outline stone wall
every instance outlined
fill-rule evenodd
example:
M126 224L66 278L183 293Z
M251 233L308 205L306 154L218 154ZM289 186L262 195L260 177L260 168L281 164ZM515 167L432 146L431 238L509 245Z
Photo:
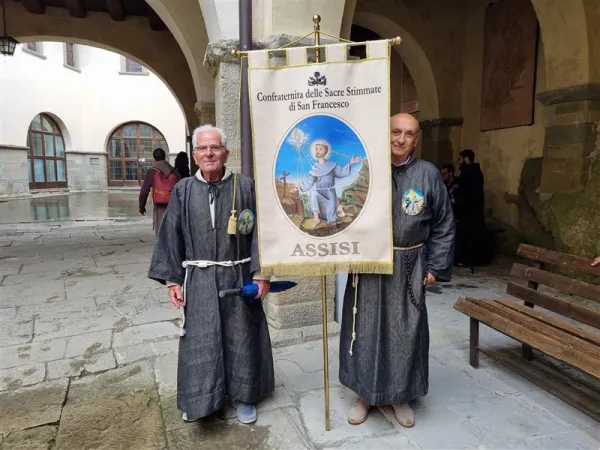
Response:
M27 164L27 157L28 147L23 147L0 145L0 197L7 196L24 196L29 195L29 178Z
M285 329L316 325L322 322L322 305L320 283L320 277L285 277L286 280L294 281L298 283L296 287L285 292L269 294L265 303L265 310L269 324L276 329ZM334 319L335 276L327 276L326 280L327 314L329 323Z
M461 146L455 150L455 154L462 149L471 148L476 154L476 160L480 163L485 179L485 204L488 215L501 222L503 227L507 225L516 229L520 228L517 208L504 200L504 193L517 194L521 173L525 160L542 156L544 145L544 108L541 103L531 99L534 103L534 118L533 125L507 128L481 132L480 127L482 81L484 46L483 25L488 1L474 2L470 9L465 29L467 37L464 49L464 59L463 112L464 122L461 133L462 137ZM545 84L545 51L541 38L538 42L538 54L536 70L536 92L543 92Z
M106 154L102 153L94 153L67 151L67 176L69 189L72 191L95 191L107 189L107 177Z

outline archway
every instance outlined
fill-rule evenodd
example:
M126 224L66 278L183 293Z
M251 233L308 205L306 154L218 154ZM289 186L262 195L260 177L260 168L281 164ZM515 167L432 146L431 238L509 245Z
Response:
M204 64L204 58L209 39L205 22L202 12L200 2L196 1L186 2L172 2L165 0L145 0L166 25L179 45L189 65L195 88L197 101L203 103L214 103L214 84L212 76ZM194 128L193 124L190 124L190 129Z
M403 40L402 44L394 47L406 65L414 81L418 95L420 107L420 120L427 120L439 118L439 102L437 85L431 65L423 49L411 35L402 27L388 18L373 13L363 12L356 12L354 15L353 23L362 27L370 30L385 38L390 38L396 36L400 36Z
M597 41L600 37L600 33L593 24L600 22L600 13L597 0L569 0L567 15L562 7L555 3L544 0L531 0L538 19L545 52L545 65L546 89L551 90L583 85L597 80L600 71L597 67L598 63L600 45ZM596 40L590 39L590 35L596 36Z
M21 42L57 41L88 45L118 53L139 63L146 67L162 80L180 104L189 128L193 127L198 121L194 108L196 101L196 91L190 67L178 43L169 31L153 31L140 17L133 17L121 22L114 22L108 14L89 12L84 20L71 17L66 9L58 8L47 8L44 14L30 14L17 2L7 2L6 6L11 34Z

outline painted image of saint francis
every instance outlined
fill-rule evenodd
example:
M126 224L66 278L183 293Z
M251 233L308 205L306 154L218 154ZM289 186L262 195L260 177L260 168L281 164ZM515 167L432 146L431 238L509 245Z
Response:
M343 166L328 160L332 151L330 144L324 140L314 140L311 145L311 154L316 161L312 166L306 179L299 184L300 191L309 192L309 201L314 220L313 228L315 228L324 220L331 224L335 224L340 218L344 217L344 212L338 205L338 201L335 188L336 178L344 178L350 176L353 165L359 164L362 160L362 157L352 156L349 162Z

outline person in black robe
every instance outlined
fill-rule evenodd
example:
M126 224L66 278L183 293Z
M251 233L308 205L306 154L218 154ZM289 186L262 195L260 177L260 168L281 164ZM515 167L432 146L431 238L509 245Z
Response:
M340 382L360 396L349 412L348 421L352 424L359 424L365 421L371 406L392 405L397 422L406 427L412 427L415 423L414 414L407 402L427 394L429 371L429 333L427 311L425 300L425 287L437 281L450 281L453 257L455 227L451 203L439 171L433 164L416 158L414 153L420 134L419 124L410 114L399 114L391 118L392 188L394 264L393 275L356 274L351 275L345 292L340 339Z
M457 223L457 230L455 260L456 264L472 266L488 264L493 257L493 251L491 237L486 228L484 206L484 177L479 163L475 162L475 154L470 148L459 152L458 162L461 171L458 186L454 191L455 214Z
M193 136L194 147L193 156L199 168L195 176L186 178L176 185L165 213L155 246L148 277L168 286L170 302L177 308L183 308L184 316L179 346L177 380L177 404L185 420L192 421L211 414L222 407L227 399L231 400L241 423L253 423L257 417L255 402L274 391L274 376L271 343L265 315L260 301L269 291L270 281L260 276L256 227L251 223L237 228L235 235L228 234L228 222L231 210L250 213L247 217L254 217L255 197L253 180L241 174L235 176L224 166L229 154L222 130L206 125L195 130ZM220 299L218 294L221 290L238 288L251 279L259 286L258 298L250 302L237 296ZM235 209L232 202L236 177L237 184Z
M190 176L189 161L187 153L182 151L177 154L174 164L175 169L177 170L179 174L181 179L185 178Z

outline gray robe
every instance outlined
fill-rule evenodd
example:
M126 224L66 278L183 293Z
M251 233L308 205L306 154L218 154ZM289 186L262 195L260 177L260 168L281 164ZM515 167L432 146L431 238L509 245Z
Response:
M431 272L440 281L450 281L453 257L455 225L450 200L438 169L428 162L421 160L411 160L408 164L393 169L393 247L411 247L424 242L423 247L411 250L395 250L393 275L359 274L356 322L356 340L353 347L353 356L348 355L352 338L353 308L355 292L350 275L345 293L340 341L340 383L362 396L370 405L387 405L395 403L405 403L428 393L429 359L429 330L423 282L427 272ZM420 213L418 204L403 195L412 188L423 194L424 204Z
M177 408L187 413L188 419L204 417L221 408L227 398L252 404L274 390L274 379L272 353L267 323L260 300L249 303L239 297L219 299L217 291L239 287L252 278L252 273L259 270L256 225L253 232L246 236L237 233L235 237L227 234L227 229L232 203L234 177L210 184L191 176L179 182L173 192L157 238L148 277L162 283L170 280L183 286L185 273L182 260L231 261L252 256L252 261L232 268L216 266L206 268L188 267L186 306L186 335L180 338L177 381ZM239 173L236 206L238 216L245 208L255 212L254 182L249 178ZM214 192L215 226L212 226L209 201L209 188Z

